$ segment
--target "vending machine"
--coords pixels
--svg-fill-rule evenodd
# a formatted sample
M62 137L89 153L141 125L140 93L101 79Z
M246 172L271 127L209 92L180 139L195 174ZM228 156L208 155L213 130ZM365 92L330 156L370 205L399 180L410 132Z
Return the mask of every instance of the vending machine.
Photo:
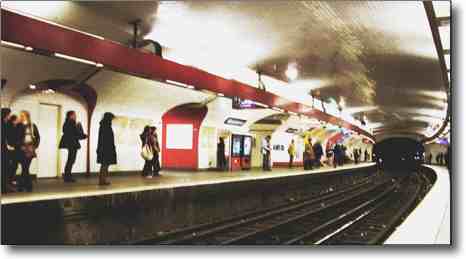
M243 135L233 134L231 138L231 150L230 167L231 171L246 170L251 169L251 161L252 141L252 137L247 135Z
M242 141L243 143L242 135L232 135L231 140L230 164L230 170L232 171L236 171L241 170L241 166L242 148Z

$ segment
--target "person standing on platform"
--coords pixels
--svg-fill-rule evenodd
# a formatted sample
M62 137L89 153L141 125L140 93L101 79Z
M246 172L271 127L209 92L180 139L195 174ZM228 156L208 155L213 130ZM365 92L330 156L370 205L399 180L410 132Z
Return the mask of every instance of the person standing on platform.
M292 168L293 166L293 161L296 155L296 149L294 139L292 139L290 144L289 145L288 149L289 159L289 168Z
M217 166L218 170L222 171L226 170L226 164L225 149L225 145L224 138L222 137L220 137L217 146Z
M161 168L160 161L159 162L160 152L160 146L158 138L157 129L154 125L150 128L151 132L151 143L153 143L154 155L152 163L153 168L152 175L155 176L159 176L159 172Z
M315 158L314 150L313 149L312 144L312 140L310 137L305 145L303 156L304 164L304 170L311 170L313 169L313 165Z
M320 168L321 164L321 159L323 155L323 150L321 145L319 141L315 141L317 142L313 145L313 149L315 156L314 164L315 164L317 168Z
M97 163L101 164L99 175L99 185L108 185L111 183L107 181L109 166L117 163L117 158L115 145L114 134L112 127L112 122L115 117L114 113L106 112L100 122L97 149Z
M333 162L334 168L336 168L338 164L339 146L338 142L337 144L336 142L335 145L334 144L332 152L333 154Z
M368 162L369 160L369 153L367 149L366 149L364 153L364 162Z
M264 138L262 142L262 149L261 147L263 158L263 166L262 164L263 171L271 171L271 167L270 163L271 163L270 159L271 155L271 144L270 142L271 138L272 137L268 136Z
M66 114L66 118L62 128L63 132L63 135L60 141L59 148L68 150L68 155L65 167L63 176L64 182L68 183L75 182L72 176L72 168L76 160L77 153L81 146L79 141L88 137L84 132L81 123L77 122L77 117L75 111L68 111Z
M12 147L8 143L10 123L11 109L7 108L2 108L1 111L1 159L2 183L2 187L1 192L6 193L10 191L9 185L9 181L12 167L11 168L12 163L10 154L12 153Z
M40 142L40 135L37 127L31 120L29 111L21 111L19 116L20 124L18 124L18 142L17 146L19 147L19 161L21 165L21 175L20 180L18 184L18 191L26 190L27 192L31 192L33 188L32 184L32 180L30 174L30 166L32 161L37 155L36 151L39 146Z
M359 160L359 153L358 149L354 148L356 149L353 149L353 153L354 163L357 164L358 164Z
M429 153L427 156L427 162L429 165L432 164L432 153Z

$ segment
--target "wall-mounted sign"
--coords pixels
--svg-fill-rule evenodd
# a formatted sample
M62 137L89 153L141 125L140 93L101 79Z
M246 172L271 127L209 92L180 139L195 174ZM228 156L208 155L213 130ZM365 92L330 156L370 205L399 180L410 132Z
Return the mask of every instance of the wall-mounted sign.
M239 126L243 126L246 122L247 121L242 119L229 117L223 122L228 125Z
M285 131L288 133L295 134L299 132L299 129L293 128L289 128Z
M167 131L166 144L167 149L193 149L193 124L167 124L166 131Z

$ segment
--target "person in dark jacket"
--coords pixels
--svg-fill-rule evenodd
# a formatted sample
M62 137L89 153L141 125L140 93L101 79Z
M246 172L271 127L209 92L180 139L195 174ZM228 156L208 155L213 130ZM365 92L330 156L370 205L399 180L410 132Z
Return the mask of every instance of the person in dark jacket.
M10 151L8 143L9 121L11 114L11 109L7 108L2 108L1 111L1 162L2 180L2 190L1 188L2 193L7 193L9 190L8 186L9 182L9 177L11 168Z
M68 156L66 164L64 170L64 182L75 182L72 176L72 168L76 160L77 153L81 146L79 141L86 138L87 136L83 131L81 124L77 120L75 111L68 111L66 114L66 118L62 128L63 130L63 135L60 141L59 148L68 150Z
M226 169L226 162L225 151L225 147L224 138L222 137L220 137L217 146L217 164L218 170L223 171Z
M19 149L19 161L21 165L21 175L20 180L18 184L18 191L27 190L25 191L31 192L33 187L32 184L32 180L30 174L30 166L32 161L37 155L36 151L39 146L40 142L40 135L37 127L31 120L29 111L20 111L19 122L17 131L18 133L18 142L16 145Z
M108 185L111 183L107 181L109 166L117 163L117 158L115 145L114 134L112 127L112 122L115 117L114 113L106 112L100 122L97 149L97 163L101 164L99 176L99 185Z
M323 151L321 143L318 140L313 146L313 148L315 156L315 164L317 168L320 168L321 164L321 159L323 155Z

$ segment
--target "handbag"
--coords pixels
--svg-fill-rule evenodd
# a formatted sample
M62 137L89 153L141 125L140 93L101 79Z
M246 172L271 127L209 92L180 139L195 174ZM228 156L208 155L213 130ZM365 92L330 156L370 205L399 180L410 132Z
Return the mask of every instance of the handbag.
M77 123L78 135L78 139L81 140L86 139L87 137L87 135L85 134L81 123Z
M153 159L154 158L154 154L152 149L148 143L145 143L142 148L141 152L141 156L144 160L149 161Z

